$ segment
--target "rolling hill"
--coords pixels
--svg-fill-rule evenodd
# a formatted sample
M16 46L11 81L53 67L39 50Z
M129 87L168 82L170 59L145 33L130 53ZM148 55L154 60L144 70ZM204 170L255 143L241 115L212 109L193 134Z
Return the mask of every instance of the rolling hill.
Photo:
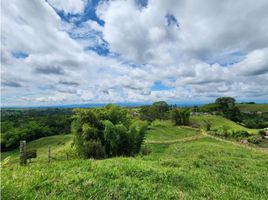
M173 127L169 121L153 123L151 129L146 137L146 142L153 152L147 156L139 155L135 157L122 157L99 160L67 159L64 152L69 149L72 139L72 135L64 135L47 137L28 143L27 148L37 148L39 158L25 167L19 166L15 159L18 155L17 151L2 154L3 158L9 156L12 162L2 167L2 199L122 199L264 199L268 198L267 172L268 160L268 154L228 143L204 136L198 138L199 133L194 129L183 127ZM47 162L47 145L52 145L52 156L55 156L51 164ZM200 118L194 118L197 122ZM218 122L223 119L217 118Z
M259 112L257 111L262 112L268 112L268 104L236 104L236 106L241 110L239 111L246 112Z
M216 129L223 127L221 126L226 126L230 128L232 130L243 130L253 134L257 133L260 130L256 129L250 129L240 125L236 123L221 116L215 115L201 115L197 116L191 116L190 120L193 124L194 123L201 125L204 129L204 120L207 120L211 122L212 124L211 128L213 129L217 128Z

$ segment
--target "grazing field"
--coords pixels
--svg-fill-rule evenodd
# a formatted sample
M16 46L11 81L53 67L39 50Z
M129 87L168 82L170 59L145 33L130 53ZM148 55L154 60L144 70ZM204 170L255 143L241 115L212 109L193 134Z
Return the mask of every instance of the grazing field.
M185 126L174 126L172 122L168 120L163 121L157 120L151 123L153 124L151 125L146 137L147 142L151 142L153 141L157 142L166 141L170 141L180 139L187 137L198 135L199 131Z
M122 157L103 160L89 160L75 159L67 160L62 152L63 149L69 149L72 138L72 135L46 137L30 143L26 147L37 148L40 157L25 167L20 167L17 163L11 162L2 168L2 199L98 199L255 199L268 199L268 174L267 170L268 162L268 154L255 151L207 137L193 139L188 141L179 141L171 144L165 143L166 140L190 138L196 134L196 130L183 127L174 127L177 133L171 134L171 122L158 122L152 126L147 136L147 143L151 139L164 141L156 144L148 143L153 152L147 156L139 155L135 157L126 158ZM55 158L52 163L47 163L47 144L52 145L52 154ZM9 156L11 160L18 156L17 151L2 154L3 157ZM163 130L159 134L161 126ZM168 130L165 136L165 129Z
M27 149L36 149L37 151L37 158L33 160L33 162L37 162L47 160L47 156L48 146L49 144L51 146L52 158L57 159L62 159L66 157L66 153L65 153L67 149L70 149L73 136L74 135L55 135L57 136L52 136L44 137L34 141L27 143L26 146ZM17 150L5 152L1 153L1 160L3 160L8 157L9 157L9 163L19 163L19 151L17 148Z
M233 130L243 130L253 134L258 133L259 129L250 129L240 125L236 123L221 116L215 115L201 115L199 116L191 116L190 120L192 123L196 123L200 125L204 128L204 121L210 121L212 124L211 129L216 129L220 128L224 126L228 127Z
M268 104L236 104L236 106L241 110L239 111L247 112L245 111L252 112L258 112L256 111L264 112L268 112Z

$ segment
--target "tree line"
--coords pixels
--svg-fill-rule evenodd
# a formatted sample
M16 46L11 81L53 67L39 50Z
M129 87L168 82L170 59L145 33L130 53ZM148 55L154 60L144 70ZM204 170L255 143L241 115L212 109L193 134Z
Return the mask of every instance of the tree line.
M66 134L70 133L71 124L72 118L71 120L72 111L69 109L51 109L23 109L19 110L5 109L1 110L1 150L6 151L11 150L18 147L20 140L32 141L43 137L60 134Z

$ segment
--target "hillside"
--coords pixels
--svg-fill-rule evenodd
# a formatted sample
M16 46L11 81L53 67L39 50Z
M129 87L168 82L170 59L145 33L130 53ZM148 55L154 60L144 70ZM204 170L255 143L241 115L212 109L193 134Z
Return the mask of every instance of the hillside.
M147 145L153 150L149 156L139 156L127 158L120 157L103 160L85 160L77 159L67 160L62 150L70 147L72 135L53 136L44 138L28 143L27 148L38 148L39 158L31 163L26 167L20 167L16 162L2 168L2 199L117 199L239 199L268 199L267 171L268 155L264 153L245 148L204 136L196 137L199 133L194 129L182 127L172 127L170 122L154 122L146 138ZM54 159L52 163L47 163L47 144L52 145L52 152ZM9 154L11 160L18 156L17 151L2 154L3 158ZM152 143L152 139L158 143Z
M26 146L27 149L37 149L37 158L32 162L38 162L47 160L47 157L48 145L50 145L52 153L52 157L58 160L63 158L67 155L63 152L70 148L73 136L71 135L55 135L57 136L52 136L44 137L34 141L27 143ZM1 160L3 160L7 157L9 156L9 163L19 163L19 151L17 148L17 150L6 152L1 153Z
M208 121L212 122L211 130L212 129L217 129L223 127L221 126L226 126L233 130L244 130L250 133L254 133L254 134L258 132L258 129L250 129L242 126L236 123L221 116L215 115L202 115L198 116L191 116L190 122L191 121L192 123L196 123L200 125L204 128L204 120L208 120Z
M240 110L240 111L245 112L259 112L257 111L264 112L268 112L268 104L236 104L237 106Z
M163 121L157 120L153 122L152 125L149 130L146 137L146 142L153 143L160 143L164 141L168 142L169 141L173 142L172 141L181 139L187 137L194 136L198 135L199 131L194 129L184 126L186 127L180 126L181 127L175 126L173 126L173 124L171 121L167 120Z

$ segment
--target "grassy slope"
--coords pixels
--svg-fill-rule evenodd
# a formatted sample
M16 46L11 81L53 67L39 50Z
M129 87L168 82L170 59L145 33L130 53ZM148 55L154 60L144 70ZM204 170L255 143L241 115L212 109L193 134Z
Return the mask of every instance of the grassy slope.
M173 140L180 139L191 136L197 135L198 133L198 131L188 127L183 127L173 126L172 122L170 121L161 121L157 120L153 122L147 135L146 138L149 141L161 141L165 140L169 141Z
M203 138L196 140L184 142L178 142L174 144L149 144L153 152L149 156L130 158L115 158L103 160L64 160L59 152L70 144L71 140L71 136L52 136L28 144L28 146L37 147L40 156L39 160L32 163L26 167L21 167L16 164L12 164L2 169L2 182L1 186L2 194L2 199L115 199L226 199L268 199L268 187L267 183L268 177L267 169L268 163L268 155L209 138ZM47 145L53 143L56 160L50 164L46 162L46 153ZM151 131L147 138L163 139L161 135ZM175 138L181 138L191 136L178 131ZM169 140L174 139L174 135L170 134L165 139ZM161 129L167 129L171 128L168 123ZM154 126L152 130L157 130L158 126ZM65 144L59 144L63 139Z
M204 126L204 120L207 120L212 122L212 129L216 128L216 129L221 127L224 126L228 126L230 129L235 130L244 130L249 132L250 133L256 133L260 130L256 129L250 129L242 126L232 121L227 119L220 116L212 115L203 115L199 116L191 116L191 117L190 121L201 125L202 126Z
M241 111L248 111L255 112L259 111L264 112L268 112L268 104L236 104Z
M37 149L37 160L36 158L34 162L36 162L43 161L47 159L48 145L52 146L51 147L51 154L53 158L55 158L59 159L66 156L64 152L65 148L70 148L72 137L73 139L72 135L55 135L57 136L52 136L41 138L37 140L30 142L26 144L26 149ZM5 159L6 157L10 156L10 162L13 163L18 163L19 161L19 150L15 150L13 151L5 152L1 153L1 160Z

